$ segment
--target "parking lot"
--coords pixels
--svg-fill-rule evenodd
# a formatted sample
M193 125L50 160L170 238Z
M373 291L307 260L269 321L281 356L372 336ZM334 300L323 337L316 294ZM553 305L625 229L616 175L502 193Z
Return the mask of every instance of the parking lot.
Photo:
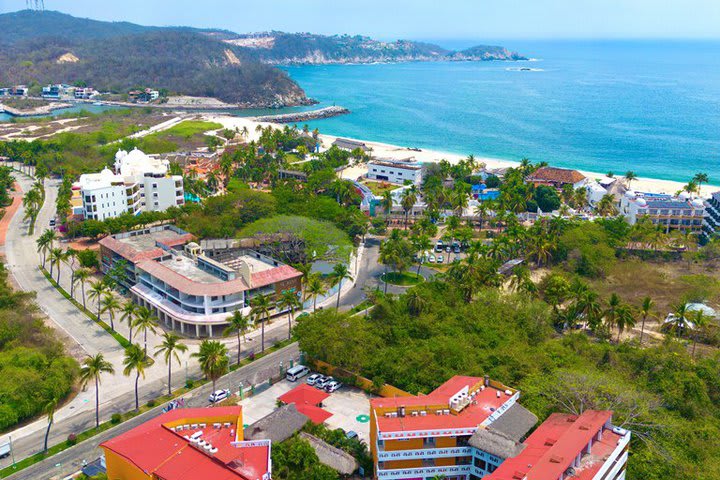
M373 396L355 387L344 386L332 393L323 403L322 408L333 415L324 422L332 429L341 428L347 431L355 431L361 439L367 443L369 442L369 401ZM251 424L269 414L277 408L277 398L304 382L308 378L306 376L293 383L286 380L282 380L261 393L246 398L241 401L243 408L243 424Z

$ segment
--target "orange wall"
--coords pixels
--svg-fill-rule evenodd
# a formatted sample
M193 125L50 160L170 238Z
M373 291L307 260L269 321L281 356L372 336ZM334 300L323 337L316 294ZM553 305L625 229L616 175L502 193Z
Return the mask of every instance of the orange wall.
M410 450L414 450L423 448L423 438L415 438L407 440L385 440L385 451Z
M436 447L439 448L445 448L454 447L458 444L457 443L456 437L436 437Z
M152 480L151 476L147 475L126 459L103 447L105 454L108 480Z
M418 468L422 467L423 463L422 459L414 460L401 460L389 461L385 462L384 467L386 469L397 469L414 468Z

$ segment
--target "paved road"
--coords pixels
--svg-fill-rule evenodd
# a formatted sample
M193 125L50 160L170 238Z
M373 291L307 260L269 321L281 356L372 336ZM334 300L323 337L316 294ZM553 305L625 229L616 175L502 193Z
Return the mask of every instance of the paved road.
M90 462L100 456L101 452L97 445L107 440L123 433L161 414L163 404L154 409L100 434L80 444L8 477L13 480L34 480L54 478L60 478L80 470L83 460ZM280 362L287 365L291 359L295 361L299 360L299 352L297 342L283 348L231 373L217 381L217 388L228 388L235 391L241 382L245 385L262 383L274 375L278 374ZM207 384L190 392L184 396L187 407L204 407L209 405L207 398L211 392L211 384Z

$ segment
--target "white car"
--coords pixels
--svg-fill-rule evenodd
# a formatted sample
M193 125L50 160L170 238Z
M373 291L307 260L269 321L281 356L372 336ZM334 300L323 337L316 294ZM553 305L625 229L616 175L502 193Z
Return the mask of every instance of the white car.
M311 386L315 384L317 382L323 379L324 379L324 375L316 373L311 375L307 378L306 383Z
M315 382L314 386L319 389L324 390L326 386L330 384L331 383L335 382L334 378L330 376L328 376Z
M428 261L431 263L435 263L436 259L435 255L431 254L430 256L429 254Z
M444 261L444 256L442 255L438 255L437 258L437 263L443 263Z
M324 389L327 393L331 393L339 389L342 385L342 383L338 381L332 381L325 386Z
M230 396L230 391L227 389L222 390L221 388L221 390L217 390L210 395L209 398L209 402L214 404L226 399Z

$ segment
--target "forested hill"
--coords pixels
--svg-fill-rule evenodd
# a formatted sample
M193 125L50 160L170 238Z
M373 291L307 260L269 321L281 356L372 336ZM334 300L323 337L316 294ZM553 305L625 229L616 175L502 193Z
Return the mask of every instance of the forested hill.
M512 52L503 47L479 45L463 51L451 51L434 44L402 40L391 42L383 42L363 36L334 35L330 36L302 33L271 32L259 34L233 36L229 35L217 35L229 43L255 53L259 59L272 64L318 64L392 62L411 61L473 61L496 60L522 60L527 59L516 52Z
M146 27L123 22L104 22L78 18L56 12L21 11L0 16L0 85L64 83L84 82L98 90L122 93L137 87L150 87L187 95L214 97L227 102L249 106L270 106L295 105L309 102L302 89L283 72L259 61L244 49L219 41L228 32L206 31L181 27Z

